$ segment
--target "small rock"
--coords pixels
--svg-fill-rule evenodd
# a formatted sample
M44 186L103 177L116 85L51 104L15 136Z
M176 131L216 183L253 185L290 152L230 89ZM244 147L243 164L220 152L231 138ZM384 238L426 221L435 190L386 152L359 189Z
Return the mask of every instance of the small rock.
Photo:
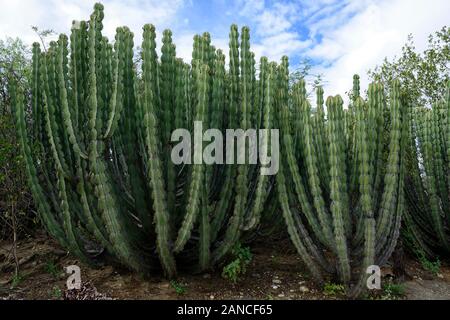
M438 278L442 279L445 277L440 273L438 273L437 276Z
M291 293L295 292L295 290L291 289L290 291Z
M208 272L207 274L204 274L203 277L204 279L208 279L212 277L211 276Z
M281 284L281 280L277 279L273 279L272 283L273 282L275 284Z
M276 285L273 285L272 288L274 289L278 289L280 287Z
M277 296L281 298L285 297L286 296L282 293Z
M210 295L210 299L213 300L215 298L214 295Z
M302 293L306 293L310 291L309 288L306 287L306 286L302 286L299 288Z

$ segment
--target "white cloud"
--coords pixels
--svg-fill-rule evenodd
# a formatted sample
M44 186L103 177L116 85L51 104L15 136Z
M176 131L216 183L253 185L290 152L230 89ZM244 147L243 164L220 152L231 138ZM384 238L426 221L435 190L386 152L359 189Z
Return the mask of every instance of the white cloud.
M15 37L19 37L28 43L37 40L31 29L31 25L35 25L42 21L47 12L47 7L40 5L40 1L36 0L32 0L28 1L2 1L1 5L0 16L1 25L0 30L0 38L5 38L6 36Z
M312 47L307 53L312 57L328 62L333 61L329 67L319 67L315 70L324 73L325 77L329 82L325 89L327 95L343 94L352 87L352 75L358 73L361 77L361 88L366 89L368 85L367 71L383 61L384 57L391 58L399 54L410 33L414 35L417 50L425 49L428 35L449 23L450 2L446 0L435 0L431 1L421 0L384 0L382 1L364 1L364 6L356 4L350 4L350 6L358 6L358 12L346 22L333 25L328 17L323 21L316 24L316 28L323 36L321 43Z
M51 29L59 33L68 33L70 29L72 20L87 20L97 0L86 0L82 1L72 0L32 0L10 1L2 0L0 14L0 38L9 37L21 37L27 44L39 40L30 27L35 25L42 29ZM145 23L152 23L158 28L159 34L165 28L177 26L176 13L183 5L183 0L172 0L166 1L150 0L146 1L134 0L105 0L101 2L105 5L104 34L112 40L115 34L115 30L119 26L127 25L135 33L135 43L140 44L142 28Z
M204 30L221 30L216 34L212 34L212 43L228 54L228 28L215 28L215 25L201 24L201 30L196 30L193 26L200 16L219 15L222 20L212 22L218 24L237 22L241 25L248 25L251 29L251 47L255 54L257 61L264 55L270 59L278 61L284 55L297 58L311 58L322 63L314 68L314 73L323 73L327 82L326 95L343 94L352 87L352 74L357 73L361 75L362 89L367 88L367 70L382 62L384 56L390 58L399 53L410 32L415 36L417 50L425 49L428 35L449 23L450 0L312 0L273 2L261 0L238 0L232 1L216 0L209 6L195 3L189 0L103 0L105 8L104 33L112 40L117 26L127 25L134 32L136 45L140 45L142 28L145 23L152 23L156 26L159 42L164 28L171 28L177 49L177 54L187 62L191 61L192 41L194 34ZM0 39L6 36L19 37L29 44L38 39L31 29L31 25L36 25L43 29L53 29L57 32L69 32L72 20L88 19L96 0L20 0L14 1L0 0ZM211 12L207 11L215 8L214 3L224 12Z
M265 7L264 0L248 0L244 1L242 0L238 0L236 4L238 6L240 6L239 10L240 14L245 16L249 16L258 12L262 11Z
M294 14L298 10L298 6L292 3L281 4L279 3L275 3L272 8L265 9L261 10L259 14L255 18L257 25L256 32L262 36L275 35L290 29L297 18L297 15Z
M293 28L301 19L300 13L302 9L298 2L276 2L268 6L261 0L251 0L249 1L238 1L238 10L240 15L253 25L251 37L252 37L252 49L255 53L256 62L262 56L266 56L271 60L279 61L283 55L289 55L303 50L313 43L309 40L302 40L297 32Z
M283 55L288 55L289 57L290 53L301 51L305 49L313 43L309 40L303 41L298 39L298 37L293 33L284 31L277 34L266 37L261 40L262 52L263 55L267 55L272 60L279 61Z

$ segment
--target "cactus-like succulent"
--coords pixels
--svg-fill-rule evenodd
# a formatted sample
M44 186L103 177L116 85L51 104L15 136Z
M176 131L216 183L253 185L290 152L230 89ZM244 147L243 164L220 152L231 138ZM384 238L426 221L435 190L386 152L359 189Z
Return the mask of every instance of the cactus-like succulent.
M328 97L324 106L324 90L319 86L316 91L317 109L313 110L306 94L305 82L301 80L289 86L289 60L284 56L279 64L262 57L257 76L254 55L250 49L250 30L245 26L239 34L236 24L230 27L229 65L226 69L224 52L213 47L209 33L194 36L192 58L189 64L177 58L170 30L164 30L161 59L156 51L156 29L150 24L144 26L140 70L134 62L134 34L126 27L118 27L113 45L102 35L103 5L96 4L89 21L74 22L69 40L64 34L51 44L47 52L41 52L38 44L33 45L31 109L32 131L26 128L27 102L21 88L13 82L10 87L18 134L26 164L29 183L40 218L51 236L85 262L96 263L98 258L86 247L93 243L123 265L138 272L149 272L160 269L169 277L175 277L179 264L202 271L218 265L228 254L238 241L280 230L282 224L304 262L319 283L331 275L346 285L350 294L356 296L364 290L367 266L385 263L395 248L403 215L412 240L427 252L440 248L449 250L450 83L445 101L437 102L431 109L410 107L402 97L400 83L394 80L388 98L381 83L370 84L367 99L360 98L359 77L355 76L353 93L349 108L344 109L341 96ZM192 164L176 164L172 162L172 132L179 127L195 131L194 121L202 121L203 131L209 128L226 129L280 129L279 172L274 176L262 175L263 164L206 164L202 162L203 148L196 148L189 156ZM271 133L259 141L259 148L271 150ZM235 157L249 158L249 151L242 147L232 150ZM37 143L39 153L31 154L30 143Z
M171 133L176 128L194 128L193 121L202 121L203 128L252 128L252 119L258 115L262 126L271 127L272 97L266 104L254 95L257 88L253 54L250 50L249 28L243 27L240 41L236 26L231 26L230 47L233 58L230 63L230 72L225 69L225 55L213 46L208 33L194 37L193 61L189 65L177 58L170 30L164 30L161 60L156 51L156 30L151 24L143 27L142 73L134 66L133 33L126 27L117 27L114 46L102 34L103 6L97 3L89 20L73 23L69 42L65 34L52 44L47 52L41 52L37 43L33 45L32 112L33 128L31 137L26 130L24 93L13 83L11 88L19 136L22 142L31 187L39 214L49 233L72 252L87 262L97 263L87 248L88 242L93 242L122 264L139 272L146 272L161 267L169 278L175 276L177 261L196 261L192 266L204 271L223 259L239 240L247 222L253 230L259 225L261 212L270 192L267 178L253 181L248 166L192 164L175 165L171 159ZM40 153L32 155L29 148L30 140L38 142ZM255 196L249 192L255 188L259 191Z
M382 133L384 129L382 114L385 107L382 98L383 87L379 83L370 84L367 102L358 96L351 101L352 108L344 112L342 99L338 96L327 98L327 120L322 113L322 88L317 89L318 100L317 113L312 116L309 103L305 97L304 82L298 82L292 89L292 108L281 98L278 122L282 133L282 159L283 167L277 177L278 196L290 236L299 253L317 280L322 282L327 273L333 275L348 287L348 294L358 296L365 287L367 267L374 264L382 265L388 259L396 245L404 206L403 191L404 163L407 123L404 119L407 110L401 103L399 94L400 84L396 81L392 84L389 113L390 117L389 139L385 145ZM289 109L299 113L297 130L301 130L301 142L296 145L294 141L295 134L289 121ZM284 95L287 77L281 78L280 96ZM351 131L348 130L347 116L348 112L352 121ZM355 94L359 92L359 84L355 76ZM384 182L381 188L379 180L383 174ZM280 73L286 75L283 62ZM319 162L327 154L327 163ZM387 159L382 158L383 153L387 153ZM327 255L321 248L326 248ZM357 167L347 168L353 164ZM381 172L380 165L385 169Z
M409 105L408 110L409 131L408 140L408 174L405 178L409 187L405 189L407 199L404 234L406 242L414 252L433 258L437 255L448 255L450 251L450 155L449 151L450 139L450 80L447 85L446 96L440 101L436 101L431 108L420 107Z

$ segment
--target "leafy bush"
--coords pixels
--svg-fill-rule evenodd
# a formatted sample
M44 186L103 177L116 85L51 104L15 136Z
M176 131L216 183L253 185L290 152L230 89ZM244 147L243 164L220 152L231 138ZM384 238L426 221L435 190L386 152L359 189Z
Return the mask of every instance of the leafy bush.
M222 276L227 279L231 280L235 284L241 275L245 274L247 267L250 263L252 259L252 255L249 247L244 247L238 242L231 252L232 261L223 267Z
M175 290L178 295L182 295L186 293L186 289L183 285L178 282L174 280L172 280L171 279L170 284L174 290Z
M2 196L0 199L0 239L12 239L14 234L17 237L30 233L32 225L34 227L34 221L32 212L33 204L26 180L26 169L19 143L17 139L14 121L11 111L11 96L9 90L9 85L12 78L20 85L25 92L29 92L29 84L30 68L29 51L27 47L21 40L17 39L8 38L5 40L0 40L0 193Z
M11 114L7 113L0 115L0 193L2 196L0 200L0 239L12 239L14 232L18 238L25 234L29 234L32 228L35 224L34 215L32 214L33 204L32 198L28 188L26 176L25 174L26 170L19 144L17 140Z
M424 250L420 250L418 256L419 261L424 269L430 272L434 275L436 275L438 274L440 270L441 264L440 260L438 258L434 261L429 260L423 251Z
M397 299L405 295L405 287L401 284L397 284L392 282L388 282L383 285L383 292L382 299Z
M341 284L330 283L326 283L324 287L323 292L325 295L332 296L340 295L345 293L345 287Z

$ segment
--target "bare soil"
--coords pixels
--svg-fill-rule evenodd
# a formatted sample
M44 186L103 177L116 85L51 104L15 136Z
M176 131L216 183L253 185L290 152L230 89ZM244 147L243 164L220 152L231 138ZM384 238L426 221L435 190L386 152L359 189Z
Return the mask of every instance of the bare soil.
M11 253L11 243L0 242L0 299L145 299L284 299L290 300L333 299L346 299L341 292L327 292L313 283L299 257L292 248L288 241L274 245L260 244L252 248L253 259L246 272L236 283L222 277L220 269L199 275L181 274L176 281L171 282L157 275L144 278L140 275L110 266L93 268L82 263L59 247L54 241L44 236L19 241L17 248L17 254L20 267L20 277L14 277L14 260ZM450 299L450 266L445 262L436 276L422 269L418 262L408 259L406 269L409 280L402 284L404 295L400 297L393 297L385 294L381 291L368 297L379 299L387 298L416 299ZM66 290L67 274L63 273L65 267L74 264L80 266L83 288L77 292ZM382 269L385 281L393 276L390 267Z

